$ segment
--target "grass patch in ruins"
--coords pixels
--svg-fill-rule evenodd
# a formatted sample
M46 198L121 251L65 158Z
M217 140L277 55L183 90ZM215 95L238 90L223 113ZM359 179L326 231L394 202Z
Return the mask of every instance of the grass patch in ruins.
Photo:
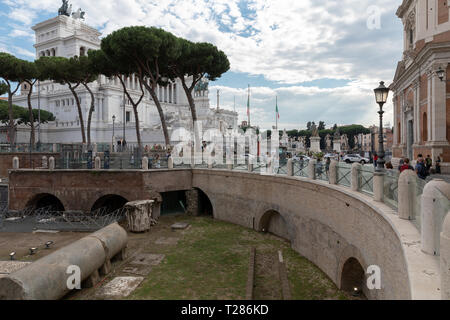
M347 298L320 269L291 249L289 243L270 234L264 234L235 225L205 217L191 217L183 216L176 220L189 222L192 226L188 230L182 231L183 235L176 246L170 246L156 250L166 255L162 263L154 267L144 281L127 299L176 300L186 299L219 300L233 299L240 300L245 299L250 248L255 246L258 254L277 255L278 250L282 250L285 261L293 299L343 299ZM256 287L255 298L262 299L276 299L279 295L270 293L279 291L279 280L257 272L255 282ZM147 247L144 252L154 253L156 248ZM276 266L268 265L260 269L266 270Z

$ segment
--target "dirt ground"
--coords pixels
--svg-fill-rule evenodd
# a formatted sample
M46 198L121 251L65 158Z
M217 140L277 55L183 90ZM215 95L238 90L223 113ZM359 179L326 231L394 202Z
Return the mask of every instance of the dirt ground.
M57 233L12 233L0 232L0 260L4 261L6 260L10 260L10 252L16 252L15 259L22 261L34 261L47 255L85 236L90 233L61 232ZM38 248L35 255L30 255L29 248ZM49 241L53 241L53 243L50 247L50 249L46 249L45 243Z
M270 234L264 234L235 225L215 220L209 217L191 217L184 215L162 216L157 224L147 233L129 233L128 256L124 261L112 261L111 272L93 287L71 292L63 299L74 300L101 300L105 299L198 300L240 300L245 299L248 269L249 253L252 247L256 248L254 299L282 299L281 288L276 266L278 251L282 251L285 260L289 284L293 299L352 299L351 296L339 290L325 274L310 262L292 250L289 243ZM9 252L16 251L16 260L25 261L34 261L89 234L77 232L61 232L59 233L0 233L0 260L9 260ZM143 281L127 296L112 296L103 294L105 286L117 277L142 277ZM171 225L177 222L187 222L191 225L186 230L172 230ZM37 253L33 255L28 254L31 247L38 247ZM54 242L50 249L45 249L45 244L48 240Z

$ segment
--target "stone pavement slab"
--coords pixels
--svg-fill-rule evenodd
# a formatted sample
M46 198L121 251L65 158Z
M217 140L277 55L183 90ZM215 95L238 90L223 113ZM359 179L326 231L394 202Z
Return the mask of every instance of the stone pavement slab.
M98 295L114 297L125 297L135 290L144 279L143 277L116 277L100 289L97 294Z

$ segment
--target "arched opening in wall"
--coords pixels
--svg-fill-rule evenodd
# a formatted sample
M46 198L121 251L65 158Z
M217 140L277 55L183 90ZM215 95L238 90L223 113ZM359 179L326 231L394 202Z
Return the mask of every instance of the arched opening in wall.
M26 205L26 207L30 207L34 209L47 208L51 211L65 211L64 205L62 203L57 197L51 194L45 193L43 194L39 194L34 196Z
M91 213L99 209L106 209L102 212L106 214L116 211L116 210L121 208L129 201L123 197L118 195L110 194L112 195L106 195L99 198L94 204L91 209Z
M197 191L198 191L198 215L203 216L213 216L213 207L211 202L209 198L202 190L195 188L193 189Z
M428 140L428 127L427 114L428 113L424 112L422 118L422 134L423 142L429 141Z
M344 263L341 276L341 290L349 292L355 292L355 288L360 293L362 293L364 288L365 282L365 272L362 266L356 258L351 257Z
M288 230L286 221L280 213L274 210L271 210L264 213L260 220L258 227L258 231L271 233L279 237L288 241L291 241Z
M86 48L84 47L80 47L80 57L83 56L87 55L86 54Z
M161 210L160 212L162 216L167 215L184 214L186 211L186 199L185 190L181 191L165 192L161 193L162 201L161 206Z

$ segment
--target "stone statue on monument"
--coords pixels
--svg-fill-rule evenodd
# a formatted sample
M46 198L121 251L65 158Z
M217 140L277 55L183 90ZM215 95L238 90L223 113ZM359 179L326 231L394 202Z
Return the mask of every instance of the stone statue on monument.
M335 139L340 139L340 132L338 126L334 134L334 139L337 140Z
M326 143L326 150L332 150L332 140L330 134L327 134L325 139Z
M311 128L312 133L312 137L319 137L319 131L316 125L314 123Z
M84 19L85 12L84 12L80 7L76 12L72 13L72 18L77 19L85 20Z
M71 13L71 8L72 6L69 7L69 1L67 0L62 0L62 6L60 7L58 11L58 15L64 15L70 17Z

